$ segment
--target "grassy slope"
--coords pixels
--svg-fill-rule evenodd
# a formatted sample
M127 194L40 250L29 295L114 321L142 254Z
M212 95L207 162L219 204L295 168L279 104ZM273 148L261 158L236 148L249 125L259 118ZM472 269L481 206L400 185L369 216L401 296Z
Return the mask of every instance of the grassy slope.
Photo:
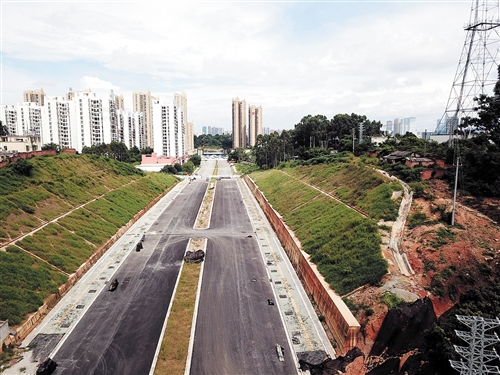
M301 166L294 168L286 168L285 172L335 195L348 204L357 207L374 219L383 219L389 221L395 220L397 217L399 205L391 199L393 192L402 190L401 186L396 182L387 183L382 176L371 168L360 163L352 162L350 163L322 164L311 166Z
M171 174L145 174L130 165L99 157L83 155L60 155L56 157L45 157L33 158L29 162L35 166L31 177L17 175L9 166L0 169L0 242L4 243L30 231L34 228L78 206L85 205L66 216L17 242L17 246L10 246L0 253L0 320L9 319L10 324L18 324L27 313L35 311L42 304L43 298L56 291L58 286L67 280L67 274L74 272L91 254L145 206L177 181ZM42 259L42 261L21 250L28 250Z
M340 196L348 203L362 209L375 219L393 219L397 212L397 203L391 200L392 192L397 189L394 185L386 183L377 173L371 169L355 163L340 163L336 164L322 164L314 166L302 166L295 168L285 168L284 173L278 170L251 173L251 176L276 210L282 215L286 223L293 229L303 246L333 289L341 295L367 283L377 283L387 271L387 263L381 254L380 245L381 240L375 220L369 219L304 184L297 188L298 179Z

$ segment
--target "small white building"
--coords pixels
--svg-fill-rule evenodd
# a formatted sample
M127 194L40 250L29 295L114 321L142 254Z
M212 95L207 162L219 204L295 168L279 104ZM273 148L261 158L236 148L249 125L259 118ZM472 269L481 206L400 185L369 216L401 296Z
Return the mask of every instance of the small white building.
M41 150L41 139L38 137L26 136L10 135L5 136L0 136L0 151L12 153L20 152L24 152L37 151Z

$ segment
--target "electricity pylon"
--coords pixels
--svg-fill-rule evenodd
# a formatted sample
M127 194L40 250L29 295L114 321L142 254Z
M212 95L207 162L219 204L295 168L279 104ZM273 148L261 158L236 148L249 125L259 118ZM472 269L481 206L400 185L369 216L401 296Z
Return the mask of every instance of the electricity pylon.
M460 375L475 375L500 374L500 369L496 366L487 365L488 362L500 358L495 350L487 350L484 348L500 342L500 339L496 333L490 334L486 334L487 331L500 326L500 319L488 319L476 316L468 316L456 315L457 319L471 329L471 332L460 331L458 330L455 331L458 337L467 342L469 346L465 347L454 345L455 351L465 359L465 361L456 361L450 360L451 367L456 370L460 371Z
M474 99L482 94L491 95L497 79L497 70L500 60L499 50L500 42L499 30L500 22L498 0L473 0L469 23L465 25L466 36L465 41L445 111L436 129L434 134L449 134L451 139L464 117L476 117L474 109L475 105Z

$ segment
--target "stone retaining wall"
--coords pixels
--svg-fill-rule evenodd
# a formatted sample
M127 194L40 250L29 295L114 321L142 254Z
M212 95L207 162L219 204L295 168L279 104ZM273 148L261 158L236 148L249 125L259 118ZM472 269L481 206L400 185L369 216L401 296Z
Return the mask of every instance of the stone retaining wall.
M119 229L107 242L94 252L88 260L79 267L75 273L71 274L66 283L60 286L57 293L49 296L45 299L45 303L20 326L16 330L16 335L7 337L4 341L5 345L14 344L20 344L28 335L43 319L47 314L76 282L84 275L86 271L90 269L111 246L139 219L152 207L172 189L176 185L173 185L163 193L152 201L124 226Z
M301 280L308 295L314 300L320 313L324 316L325 322L331 331L338 346L337 350L344 354L349 350L356 346L360 330L360 325L340 297L329 286L317 269L316 265L309 261L309 255L302 250L300 242L283 221L281 216L275 211L251 178L245 175L244 179L273 227L298 276Z

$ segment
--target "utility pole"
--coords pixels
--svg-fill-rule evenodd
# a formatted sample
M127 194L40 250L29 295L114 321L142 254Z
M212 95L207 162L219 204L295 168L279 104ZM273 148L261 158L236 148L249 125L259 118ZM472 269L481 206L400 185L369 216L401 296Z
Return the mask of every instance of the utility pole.
M458 169L459 167L460 159L461 158L457 157L456 170L455 177L454 192L453 199L452 216L451 221L451 225L454 225L455 218L456 204L457 185L458 183Z
M352 149L353 154L354 154L355 144L355 128L353 128L352 131L352 136L353 140Z
M425 129L424 136L424 158L426 157L426 153L427 137L427 129Z

